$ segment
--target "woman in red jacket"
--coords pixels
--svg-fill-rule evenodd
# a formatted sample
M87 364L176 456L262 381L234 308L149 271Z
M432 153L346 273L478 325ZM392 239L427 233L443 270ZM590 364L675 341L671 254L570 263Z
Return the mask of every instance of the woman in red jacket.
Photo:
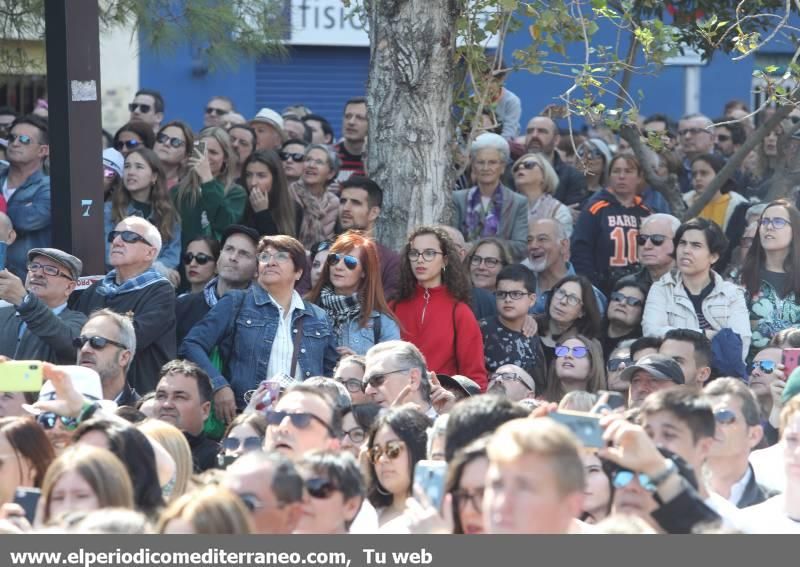
M465 375L486 390L487 376L483 357L484 353L481 331L469 304L470 283L466 270L451 239L443 230L433 227L419 227L411 234L403 251L402 258L399 295L393 306L401 328L401 338L414 344L425 356L429 370L449 375Z

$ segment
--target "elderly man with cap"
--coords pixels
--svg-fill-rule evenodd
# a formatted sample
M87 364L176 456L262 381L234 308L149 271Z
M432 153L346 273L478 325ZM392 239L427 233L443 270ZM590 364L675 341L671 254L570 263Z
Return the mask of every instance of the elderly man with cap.
M256 150L271 150L278 151L286 138L284 130L284 121L280 114L269 108L262 108L249 122L250 127L256 132Z
M620 376L621 380L630 383L628 408L637 408L641 406L647 396L654 392L662 390L678 385L683 386L685 382L682 369L676 361L669 357L659 354L650 354L639 359L637 363L626 368Z
M33 359L54 362L74 362L76 354L73 339L80 335L80 330L86 319L85 314L67 308L67 301L82 271L82 261L63 251L51 248L32 248L27 255L27 275L24 283L14 274L6 270L0 271L0 298L11 305L0 308L0 354L19 360Z

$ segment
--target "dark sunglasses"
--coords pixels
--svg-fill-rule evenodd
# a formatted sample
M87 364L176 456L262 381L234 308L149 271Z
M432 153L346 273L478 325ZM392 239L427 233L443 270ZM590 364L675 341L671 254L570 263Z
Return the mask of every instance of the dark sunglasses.
M283 151L279 151L279 156L282 161L287 161L291 159L295 162L300 162L304 161L304 157L305 157L303 153L292 153Z
M627 296L619 292L613 292L610 296L610 300L622 303L625 303L630 306L637 307L641 306L643 304L643 300L631 296Z
M393 371L386 372L381 374L375 374L371 376L366 380L366 384L374 388L381 387L384 383L389 375L408 371L410 368L400 369Z
M327 499L335 492L339 490L337 486L331 481L328 479L316 477L305 480L305 487L311 497L317 499Z
M13 133L8 135L8 143L10 144L18 140L22 145L30 145L33 141L31 137L26 135L14 134Z
M204 265L210 262L216 261L214 257L201 252L196 254L191 252L189 252L183 255L183 263L188 266L192 261L196 261L200 265Z
M776 367L776 363L774 361L766 360L762 360L760 361L756 361L752 363L750 371L752 374L757 368L766 374L770 374L774 371Z
M343 385L344 385L348 392L353 393L363 392L364 386L363 381L358 379L352 378L338 378L337 381Z
M538 166L537 162L530 160L519 163L516 167L514 167L513 171L516 172L522 169L531 170Z
M176 137L171 137L164 133L160 133L157 137L157 141L162 144L169 145L175 148L179 148L185 145L184 141Z
M350 438L353 443L358 444L363 443L366 437L366 433L362 427L356 427L352 429L343 432L343 437L346 436Z
M128 108L130 112L136 112L137 108L141 110L141 112L145 114L149 113L152 108L152 106L148 104L133 103L129 103Z
M103 349L110 344L128 351L128 347L121 343L104 337L96 336L89 337L85 336L74 337L72 342L75 349L80 349L88 342L93 349L98 350Z
M731 140L731 136L729 135L721 134L717 134L716 136L717 140L722 142L726 142Z
M555 353L558 358L565 357L571 351L574 357L579 358L583 358L587 356L588 352L588 348L582 346L570 347L562 345L558 345L555 349Z
M652 242L654 246L660 246L667 240L667 236L655 234L651 235L639 234L637 237L637 242L639 246L643 246L647 243L648 239Z
M349 255L345 255L338 253L332 253L328 255L327 260L328 265L332 267L336 265L343 259L345 264L346 268L350 270L355 270L359 263L359 261L356 257Z
M314 420L324 426L329 433L331 437L335 437L334 433L330 425L317 416L307 412L303 412L291 413L283 411L267 411L266 416L268 425L278 425L284 421L288 416L293 426L299 429L307 429Z
M228 111L224 109L212 107L208 107L205 109L205 113L210 115L213 114L217 116L222 116L228 113Z
M377 463L383 455L386 455L389 460L394 460L398 458L406 446L402 441L390 441L385 444L385 449L378 445L373 446L368 452L369 458L373 465Z
M262 445L262 441L260 437L256 436L250 436L243 439L232 437L227 437L222 440L222 449L225 451L235 451L242 447L244 451L248 452L253 451L260 450Z
M78 419L71 417L59 416L51 412L44 413L37 416L37 421L44 429L49 430L55 428L57 421L60 420L64 428L71 431L77 428L78 424Z
M153 246L146 239L137 233L128 230L118 231L114 230L109 233L108 238L108 242L111 243L119 236L124 242L131 244L141 242L149 246Z
M717 423L725 425L729 425L736 422L736 415L733 411L726 409L721 409L714 412L714 418Z
M601 151L595 148L591 147L585 147L585 146L578 149L577 155L582 158L587 159L593 159L603 157L603 155Z
M622 365L626 366L632 363L632 360L629 358L611 358L607 363L606 367L609 372L615 372L619 370Z
M132 139L125 141L118 141L114 144L114 148L118 151L120 151L125 148L131 150L136 148L143 144L137 140Z
M615 488L620 489L627 486L638 476L638 480L643 489L652 492L654 492L656 488L651 481L649 476L643 473L636 474L632 471L625 469L619 469L612 475L612 483Z

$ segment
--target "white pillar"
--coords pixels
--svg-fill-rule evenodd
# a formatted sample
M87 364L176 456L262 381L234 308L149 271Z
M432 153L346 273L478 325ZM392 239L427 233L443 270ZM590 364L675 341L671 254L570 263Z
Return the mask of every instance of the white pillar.
M692 114L700 112L701 66L687 65L685 68L685 89L684 94L685 98L684 102L685 110L685 114Z

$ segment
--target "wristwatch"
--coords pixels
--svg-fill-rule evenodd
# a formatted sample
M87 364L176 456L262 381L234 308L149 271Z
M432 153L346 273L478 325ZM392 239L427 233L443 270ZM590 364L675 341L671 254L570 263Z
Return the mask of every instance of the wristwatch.
M80 413L77 420L79 424L90 419L101 406L98 402L92 402L86 401L83 405Z
M677 466L673 460L665 457L664 461L666 468L658 474L652 477L650 477L650 481L653 486L657 488L667 480L673 473L678 471Z

